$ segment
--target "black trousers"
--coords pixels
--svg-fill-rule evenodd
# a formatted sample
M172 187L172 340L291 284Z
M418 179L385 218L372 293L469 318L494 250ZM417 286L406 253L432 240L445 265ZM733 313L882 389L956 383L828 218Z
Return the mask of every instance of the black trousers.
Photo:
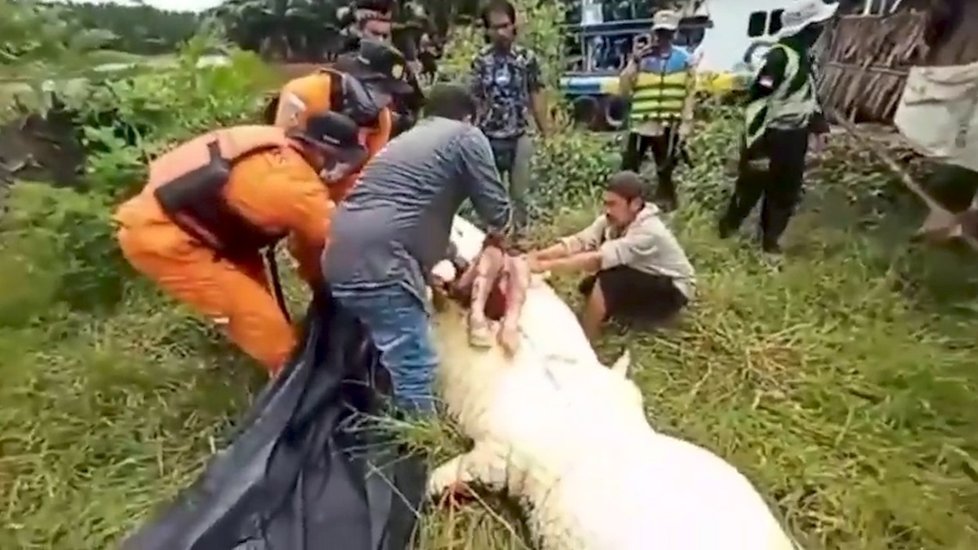
M675 200L675 188L673 180L673 173L676 166L679 153L678 135L674 134L674 129L666 127L661 135L652 137L630 132L627 137L626 147L622 157L621 169L639 172L647 153L651 150L657 173L657 180L656 197Z
M675 316L688 303L688 299L679 290L670 277L645 273L626 266L616 266L586 277L580 283L577 290L585 296L590 296L597 282L605 298L608 317L626 320L641 320L655 324L664 322Z
M760 226L764 249L776 249L780 238L786 228L800 198L802 190L809 133L807 128L793 130L769 129L751 151L742 151L734 193L720 222L721 235L736 231L758 202L762 200Z

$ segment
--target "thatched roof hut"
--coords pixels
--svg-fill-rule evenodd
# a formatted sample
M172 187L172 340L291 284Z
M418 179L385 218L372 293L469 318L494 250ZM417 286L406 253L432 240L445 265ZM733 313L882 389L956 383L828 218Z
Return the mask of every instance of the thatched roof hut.
M908 68L923 65L959 65L978 61L978 0L865 0L872 3L870 12L878 15L864 15L866 3L859 1L843 1L840 7L843 14L825 33L820 61L821 70L819 92L823 104L855 121L890 122L900 100Z

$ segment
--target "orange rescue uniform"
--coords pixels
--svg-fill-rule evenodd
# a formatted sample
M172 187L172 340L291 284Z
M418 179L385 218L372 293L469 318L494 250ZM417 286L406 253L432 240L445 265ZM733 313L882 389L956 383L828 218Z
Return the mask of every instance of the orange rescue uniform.
M353 83L353 77L344 77L351 80L345 84L343 74L324 68L305 76L294 79L286 83L281 90L273 124L282 128L304 127L309 117L335 109L340 109L353 101L355 96L360 95L353 89L363 90L362 86ZM387 144L391 137L393 122L393 116L389 108L383 107L377 117L376 126L360 128L360 142L368 151L369 160ZM331 196L335 202L341 201L356 182L360 174L356 171L335 184L331 185Z
M224 326L230 339L274 374L282 367L297 342L295 332L272 294L260 251L288 235L291 252L298 262L300 275L313 286L321 279L319 263L334 206L327 187L281 128L266 126L242 126L208 133L180 146L151 163L149 181L141 193L121 205L114 215L119 227L117 237L126 259L140 272L157 282L166 292Z

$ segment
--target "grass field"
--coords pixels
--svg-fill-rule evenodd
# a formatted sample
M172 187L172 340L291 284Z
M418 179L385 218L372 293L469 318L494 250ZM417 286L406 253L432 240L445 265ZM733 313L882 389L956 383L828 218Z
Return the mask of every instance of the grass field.
M978 548L978 323L975 258L944 250L919 251L906 241L917 221L900 215L900 205L871 228L861 227L862 209L825 179L816 181L788 236L788 257L779 272L757 254L746 237L721 243L713 235L713 205L691 199L672 223L700 273L699 298L677 329L658 335L611 331L598 350L607 358L630 348L653 426L709 447L741 468L762 489L809 548L866 550ZM58 254L58 236L36 229L4 232L0 262L0 388L0 548L102 550L140 521L151 508L191 481L261 382L260 371L194 318L140 282L128 286L122 305L109 313L88 312L59 297L67 260ZM503 515L475 506L425 517L423 548L489 550L524 547ZM584 224L592 212L583 206L538 231L541 241ZM30 213L30 187L16 188L10 210ZM445 458L459 441L440 441L436 459ZM561 278L557 287L569 292L573 281Z

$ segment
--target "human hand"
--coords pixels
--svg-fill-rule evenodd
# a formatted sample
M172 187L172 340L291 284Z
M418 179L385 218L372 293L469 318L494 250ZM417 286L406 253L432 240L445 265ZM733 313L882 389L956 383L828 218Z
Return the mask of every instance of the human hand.
M811 149L813 153L817 154L821 154L827 147L828 143L828 133L821 133L819 134L814 134L810 137L809 144Z
M439 287L446 288L455 280L458 275L456 268L449 260L442 260L435 265L432 269L431 274L433 282Z
M497 339L505 354L510 357L514 356L519 349L520 339L520 333L518 327L510 323L504 323L497 335Z
M693 120L683 120L680 124L678 128L678 133L679 137L685 139L691 134L693 126Z
M525 260L531 274L532 273L544 273L547 269L545 263L545 261L538 259L535 255L531 254L525 255Z
M650 41L641 39L634 42L631 53L631 58L636 62L640 61L642 58L651 54L653 50L653 45Z

